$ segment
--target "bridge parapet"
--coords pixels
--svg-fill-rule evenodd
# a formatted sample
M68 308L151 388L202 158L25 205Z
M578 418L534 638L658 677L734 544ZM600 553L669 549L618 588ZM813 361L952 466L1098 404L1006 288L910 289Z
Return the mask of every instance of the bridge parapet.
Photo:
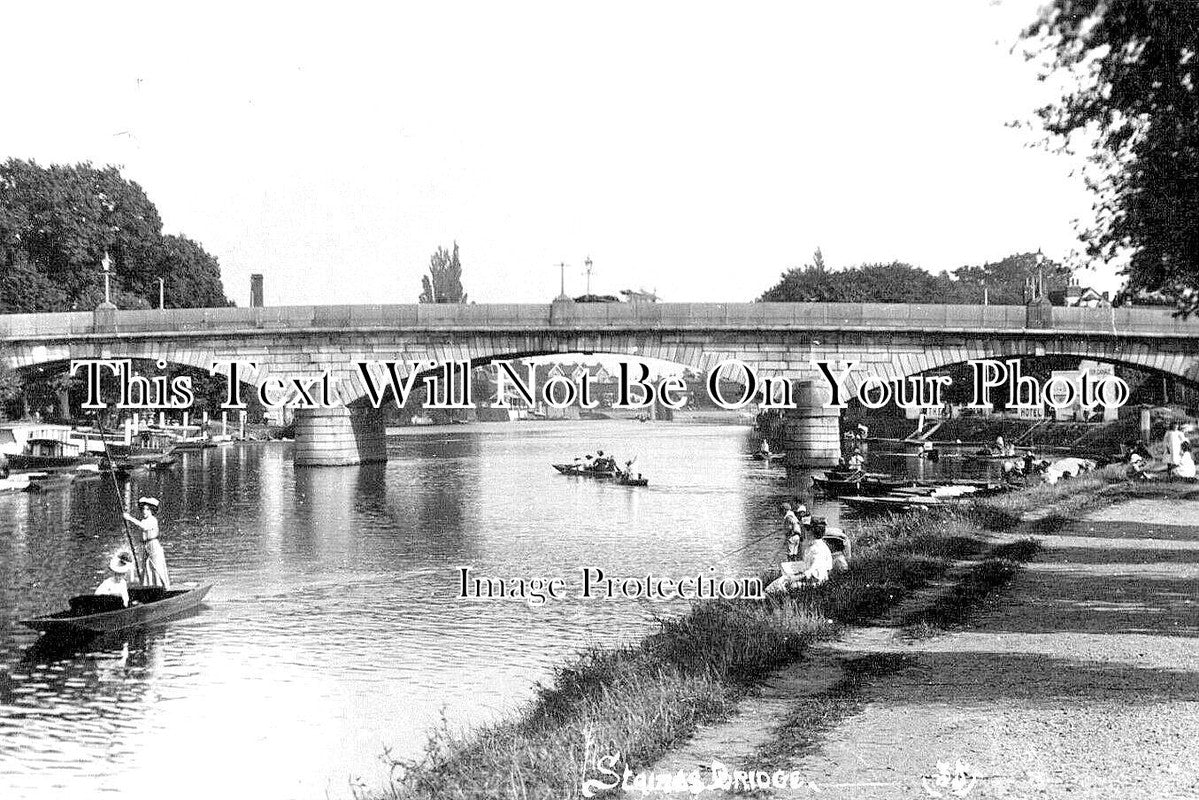
M63 339L92 336L117 337L230 334L261 331L424 331L781 330L889 330L909 332L1030 332L1025 306L980 306L925 304L731 303L663 303L651 304L599 303L574 305L568 313L551 318L550 304L469 304L347 305L117 311L111 325L100 326L93 312L0 315L0 340ZM1054 307L1051 332L1109 336L1152 336L1199 338L1199 320L1176 318L1170 309L1152 308L1091 309Z

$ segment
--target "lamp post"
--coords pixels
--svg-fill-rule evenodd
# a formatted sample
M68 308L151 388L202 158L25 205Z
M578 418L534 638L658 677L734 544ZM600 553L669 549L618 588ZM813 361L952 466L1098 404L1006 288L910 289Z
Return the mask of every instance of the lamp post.
M589 256L585 260L584 264L586 269L586 294L590 295L590 280L593 263Z
M1036 255L1038 291L1038 295L1042 297L1045 295L1044 279L1043 274L1043 266L1045 258L1041 249L1039 247Z
M159 310L164 310L165 306L164 302L165 290L165 280L162 276L158 278L159 286Z
M111 261L109 253L105 251L101 264L102 268L105 285L105 298L104 303L111 306L110 293L110 279L111 275L110 270Z
M563 262L558 265L560 268L560 293L559 298L565 298L566 296L564 286L564 273L566 264Z

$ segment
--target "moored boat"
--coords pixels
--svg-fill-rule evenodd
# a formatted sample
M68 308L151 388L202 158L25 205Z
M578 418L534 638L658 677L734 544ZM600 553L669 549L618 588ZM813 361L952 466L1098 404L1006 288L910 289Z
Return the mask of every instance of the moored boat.
M214 448L218 445L206 436L201 438L196 438L182 439L174 446L173 451L190 452L200 451L206 449Z
M880 495L911 485L911 481L886 477L874 477L861 472L842 479L826 477L812 477L813 485L823 491L826 495L837 497L849 494L858 494L871 496Z
M859 510L872 511L905 511L935 506L945 505L946 501L940 498L913 495L907 496L856 496L848 495L838 498L843 502L850 506Z
M0 493L17 492L26 491L30 485L30 479L28 474L15 474L5 478L0 479Z
M65 638L81 638L145 627L177 617L199 607L212 587L212 583L165 591L156 587L129 587L131 604L127 607L121 606L119 599L109 595L84 595L70 599L71 609L20 621L25 626L53 636Z
M50 491L67 488L75 481L75 475L71 472L60 471L49 473L45 472L33 473L28 474L29 482L29 490L34 491Z
M35 471L51 469L72 468L82 465L99 463L100 459L98 455L86 455L74 451L59 440L46 440L30 440L27 444L26 452L7 455L9 469L16 471Z

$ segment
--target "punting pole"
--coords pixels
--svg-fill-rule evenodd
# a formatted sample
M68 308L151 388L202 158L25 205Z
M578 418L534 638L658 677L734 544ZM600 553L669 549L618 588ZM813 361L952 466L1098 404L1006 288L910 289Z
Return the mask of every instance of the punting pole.
M140 584L142 580L141 571L138 565L137 552L134 546L128 522L124 516L125 509L123 496L117 483L116 474L116 465L109 452L103 428L100 428L101 440L109 467L111 483L118 502L118 506L122 513L122 522L125 534L134 562L135 576Z

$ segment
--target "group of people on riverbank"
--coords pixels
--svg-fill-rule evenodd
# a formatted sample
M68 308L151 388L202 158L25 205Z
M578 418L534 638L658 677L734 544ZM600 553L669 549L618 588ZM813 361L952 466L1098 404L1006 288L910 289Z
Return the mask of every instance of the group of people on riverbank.
M1172 478L1186 480L1196 480L1199 475L1194 455L1194 448L1180 422L1170 424L1162 439L1162 465L1156 467L1153 463L1153 457L1147 445L1142 441L1126 442L1124 446L1128 467L1129 476L1135 479L1150 480L1165 476Z
M782 594L794 588L819 585L827 581L831 574L848 570L851 550L850 540L841 528L828 526L825 519L812 516L804 503L798 501L782 503L781 507L786 558L781 565L782 575L765 588L768 594Z

